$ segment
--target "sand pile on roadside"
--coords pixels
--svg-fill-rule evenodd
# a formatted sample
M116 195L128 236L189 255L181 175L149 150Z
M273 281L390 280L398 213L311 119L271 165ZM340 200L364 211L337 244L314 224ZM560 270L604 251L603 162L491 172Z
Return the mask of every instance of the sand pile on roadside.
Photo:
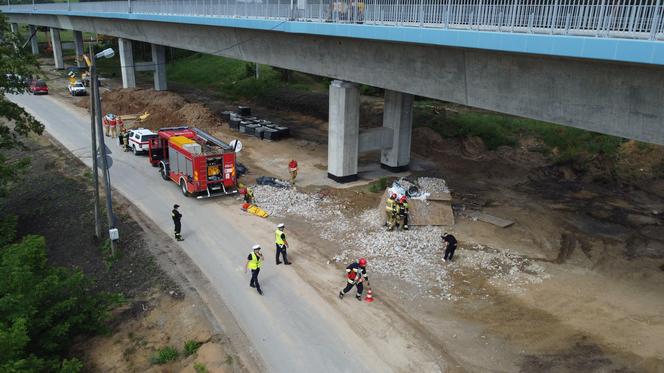
M221 122L205 105L197 103L187 103L176 112L183 118L183 122L190 125L195 125L196 127L207 128L221 126Z
M209 108L202 104L196 103L189 103L182 97L175 93L164 91L156 91L152 89L114 89L102 93L102 107L104 113L113 113L119 115L137 114L146 112L150 113L150 117L140 125L153 129L163 127L186 125L207 129L217 127L221 125L220 121ZM77 104L81 107L88 108L89 98L83 98Z

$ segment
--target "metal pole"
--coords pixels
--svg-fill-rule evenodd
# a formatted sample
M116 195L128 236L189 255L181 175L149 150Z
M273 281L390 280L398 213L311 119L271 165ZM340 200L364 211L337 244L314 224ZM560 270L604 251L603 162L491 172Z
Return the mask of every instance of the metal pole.
M660 16L659 17L660 7L660 0L657 0L657 1L652 22L650 34L650 40L655 40Z
M97 156L96 133L95 126L96 122L95 117L96 112L95 109L94 90L92 84L92 74L93 70L90 66L90 91L91 89L90 98L90 113L91 119L90 123L91 145L92 162L93 172L94 213L95 225L95 238L101 238L101 225L99 188L98 171ZM90 55L93 56L93 44L90 42Z
M128 2L128 13L132 13L131 2L131 0L127 0Z
M108 168L107 156L102 123L102 114L99 88L96 71L96 62L95 55L91 53L92 67L92 71L95 73L90 75L93 81L95 100L96 122L97 126L96 127L101 159L105 182L104 185L106 197L106 209L109 231L114 228L112 205L112 200L110 180L110 176ZM115 242L110 239L111 252L111 256L115 256Z

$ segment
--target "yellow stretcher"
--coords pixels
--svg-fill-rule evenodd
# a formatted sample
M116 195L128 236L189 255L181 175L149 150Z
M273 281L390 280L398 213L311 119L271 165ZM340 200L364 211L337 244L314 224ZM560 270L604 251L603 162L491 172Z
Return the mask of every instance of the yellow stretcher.
M255 205L250 205L250 206L246 208L246 210L247 212L252 214L263 218L267 218L269 215L269 213Z

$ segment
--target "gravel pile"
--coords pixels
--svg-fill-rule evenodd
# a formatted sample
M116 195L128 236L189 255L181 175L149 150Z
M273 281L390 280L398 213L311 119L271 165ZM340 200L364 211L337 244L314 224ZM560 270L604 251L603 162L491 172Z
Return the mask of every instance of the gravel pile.
M517 292L525 285L539 282L548 277L542 266L509 251L491 249L478 245L469 248L459 247L453 264L442 262L442 227L413 227L408 231L397 231L387 232L384 226L385 217L382 209L369 209L356 216L349 217L344 214L340 204L331 197L298 192L293 189L276 188L268 186L254 186L254 192L258 205L275 216L281 217L290 216L303 218L319 230L321 239L334 240L342 250L332 260L346 264L361 256L370 260L370 272L396 277L419 290L419 294L412 295L456 301L462 292L454 288L465 284L456 284L454 275L477 271L486 276L491 284L505 286ZM448 190L445 183L433 178L420 178L419 182L429 191L439 192Z
M422 193L427 193L431 194L438 193L449 193L449 189L446 184L446 183L443 179L439 178L424 177L420 177L417 181L419 188Z
M330 209L322 209L323 206L329 205L329 201L325 198L318 195L311 195L298 192L294 189L288 188L276 188L271 186L257 185L252 187L257 205L269 212L272 216L283 217L290 215L316 220L320 219L328 211L322 211Z

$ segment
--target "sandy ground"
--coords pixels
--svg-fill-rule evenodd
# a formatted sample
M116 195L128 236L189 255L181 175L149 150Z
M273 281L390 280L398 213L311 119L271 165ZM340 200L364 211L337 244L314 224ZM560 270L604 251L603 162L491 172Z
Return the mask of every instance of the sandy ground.
M531 372L624 371L664 372L664 298L660 295L664 282L663 203L661 195L638 189L560 181L540 174L538 166L521 162L515 154L480 157L459 154L457 144L449 144L448 151L414 157L418 166L414 173L443 176L455 195L455 204L467 208L479 206L483 211L517 221L511 228L503 229L459 215L457 224L451 230L461 242L456 263L441 264L437 251L430 253L438 268L457 267L449 282L455 300L415 296L423 290L389 275L371 276L377 301L370 305L347 299L341 302L336 298L337 289L342 285L341 270L343 264L331 260L348 249L322 237L323 231L308 220L295 216L262 220L236 212L238 229L261 227L268 233L277 221L287 221L292 244L291 255L302 278L317 287L330 306L347 313L364 333L367 342L386 353L386 359L392 362L411 359L422 354L436 357L438 363L425 371L527 371ZM294 156L301 162L301 183L313 185L302 189L312 192L325 169L326 147L317 143L296 139L272 143L244 137L224 128L217 130L222 138L240 137L246 146L240 158L251 170L248 180L264 174L285 178L287 161ZM506 252L542 266L546 275L538 283L518 283L494 281L497 268L466 266L463 259L491 250ZM340 204L358 201L360 206L375 206L379 198L358 186L338 198ZM406 335L405 344L393 344L393 335ZM219 205L230 208L237 202L224 199ZM273 238L267 233L263 238L268 244ZM348 216L358 215L363 211L350 211Z

